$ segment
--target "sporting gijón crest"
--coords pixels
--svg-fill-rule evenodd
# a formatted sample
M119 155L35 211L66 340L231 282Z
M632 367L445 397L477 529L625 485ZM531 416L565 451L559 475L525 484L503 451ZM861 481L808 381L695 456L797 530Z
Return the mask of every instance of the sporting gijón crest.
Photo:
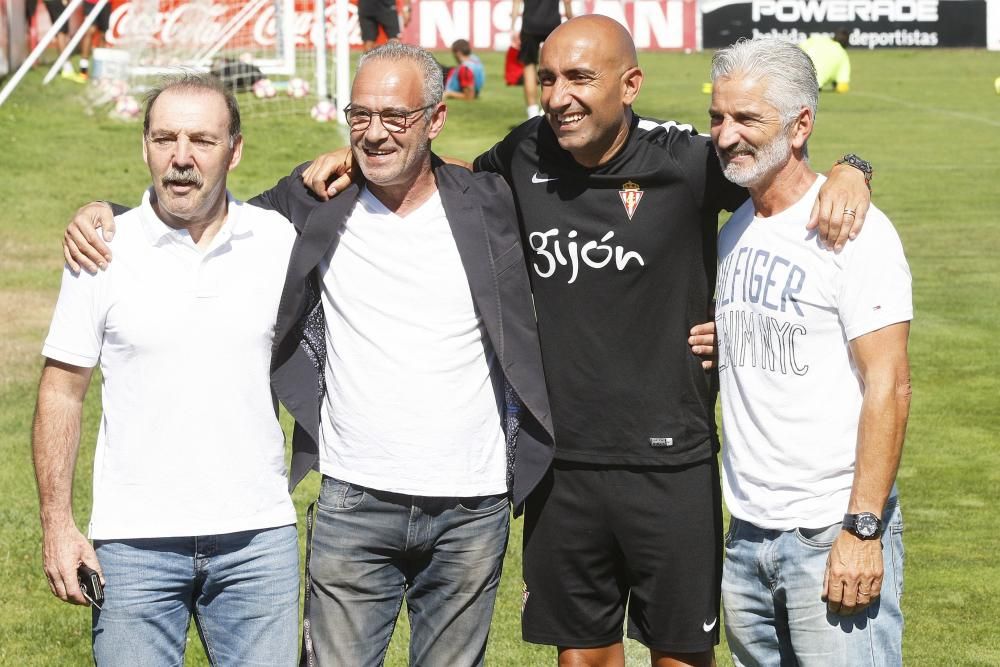
M631 220L644 194L637 183L630 181L623 184L622 189L618 193L627 213L629 220Z

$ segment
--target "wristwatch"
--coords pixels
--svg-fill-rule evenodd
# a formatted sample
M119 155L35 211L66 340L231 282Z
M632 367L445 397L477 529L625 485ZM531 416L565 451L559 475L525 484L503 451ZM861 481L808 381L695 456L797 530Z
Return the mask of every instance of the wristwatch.
M871 180L873 176L873 169L871 163L852 153L845 155L836 162L835 165L846 164L859 169L864 175L865 183L871 191Z
M872 512L862 512L856 514L846 513L844 517L842 525L844 529L849 531L862 540L878 539L881 535L883 530L883 524L880 518Z

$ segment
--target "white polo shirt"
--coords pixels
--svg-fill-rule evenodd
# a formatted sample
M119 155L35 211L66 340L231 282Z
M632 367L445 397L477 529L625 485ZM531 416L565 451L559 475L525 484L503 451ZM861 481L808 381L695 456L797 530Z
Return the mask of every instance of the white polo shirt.
M277 310L295 232L282 216L229 198L227 221L205 251L197 247L186 230L174 230L161 222L152 209L148 190L140 207L119 217L112 247L114 258L107 270L94 275L64 271L59 299L43 352L46 357L80 367L101 366L103 408L94 465L94 501L89 534L94 540L220 534L294 524L295 512L287 490L283 438L269 384L269 366Z

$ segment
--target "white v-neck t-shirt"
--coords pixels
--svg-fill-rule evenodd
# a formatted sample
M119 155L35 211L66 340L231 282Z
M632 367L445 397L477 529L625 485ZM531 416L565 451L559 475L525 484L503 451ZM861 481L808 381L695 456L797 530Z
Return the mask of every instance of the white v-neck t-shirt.
M501 422L503 393L490 369L496 360L480 316L475 307L464 267L438 192L404 218L390 211L365 188L340 232L339 242L320 264L327 333L326 398L321 407L320 470L325 475L379 490L422 496L472 496L506 492L505 440Z

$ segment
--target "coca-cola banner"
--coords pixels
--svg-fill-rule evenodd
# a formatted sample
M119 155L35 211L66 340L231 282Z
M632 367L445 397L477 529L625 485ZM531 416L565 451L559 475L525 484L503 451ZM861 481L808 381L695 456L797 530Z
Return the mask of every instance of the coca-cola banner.
M841 27L849 30L851 47L871 49L901 47L983 47L987 45L987 0L708 0L702 4L703 47L716 48L728 45L742 37L750 38L762 34L783 37L793 41L802 41L813 33L831 33Z
M238 0L211 2L188 2L184 0L160 0L158 10L154 16L146 10L150 3L125 0L112 0L110 27L105 37L110 46L121 44L138 35L152 46L176 45L191 46L206 46L214 43L227 32L233 33L226 42L235 45L245 45L249 48L268 48L273 46L277 38L276 3L271 1L253 2ZM304 48L312 46L314 16L312 3L296 2L296 13L293 25L297 45ZM331 2L326 8L326 40L333 46L335 39L334 22L335 8ZM349 4L351 33L355 33L351 42L361 45L360 36L357 30L356 4Z
M455 39L467 38L475 49L505 50L509 46L511 7L511 0L413 0L412 19L402 32L401 40L428 48L446 50ZM155 17L133 9L137 4L126 0L112 0L111 26L107 38L110 45L119 44L138 33L146 40L159 45L193 42L202 45L212 44L223 34L241 9L255 4L244 0L209 3L161 0ZM639 48L658 50L697 49L697 0L575 0L574 13L596 13L613 17L630 29ZM265 48L273 45L276 38L275 2L261 2L233 38L233 42ZM312 46L314 14L312 2L297 1L294 25L297 46L305 48ZM335 6L332 0L325 7L325 39L331 47L336 41ZM355 47L361 46L355 3L348 4L348 42Z

